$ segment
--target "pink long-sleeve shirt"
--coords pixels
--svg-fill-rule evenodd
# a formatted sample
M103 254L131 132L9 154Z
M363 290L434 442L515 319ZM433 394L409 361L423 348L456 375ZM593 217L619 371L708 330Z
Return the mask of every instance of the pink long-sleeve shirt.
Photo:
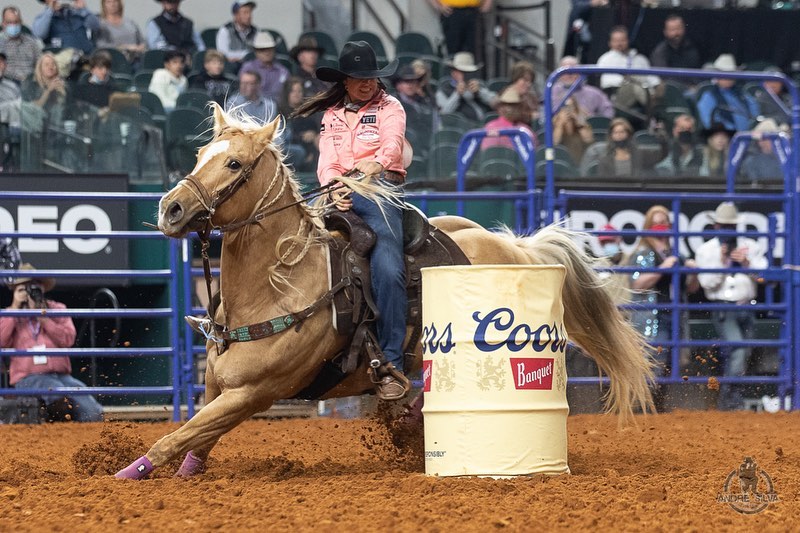
M1 316L0 321L0 347L18 350L27 350L42 346L47 349L54 348L68 348L74 344L76 331L72 318L67 316L59 317L46 317L39 322L40 326L36 325L37 321L24 317ZM12 386L25 377L32 374L54 373L67 374L71 373L71 365L69 356L46 356L46 362L38 364L41 359L34 360L33 356L13 356L10 362L10 382ZM52 309L66 309L65 305L55 301L47 300L47 308Z
M352 129L348 124L345 110L343 106L328 109L323 116L320 134L320 154L317 173L321 185L326 185L333 179L354 168L357 163L363 160L376 161L386 169L405 175L402 158L406 121L405 111L399 101L394 97L381 90L373 99L358 111L356 124Z

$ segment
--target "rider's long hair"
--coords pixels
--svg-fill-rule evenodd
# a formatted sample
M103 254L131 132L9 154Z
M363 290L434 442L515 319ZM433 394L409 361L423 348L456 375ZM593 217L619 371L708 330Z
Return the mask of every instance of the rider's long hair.
M342 104L347 93L344 84L344 79L336 82L328 90L311 97L304 102L293 111L290 118L299 117L307 117L318 112L323 112L332 107L338 106ZM378 87L382 90L386 90L386 85L378 78Z

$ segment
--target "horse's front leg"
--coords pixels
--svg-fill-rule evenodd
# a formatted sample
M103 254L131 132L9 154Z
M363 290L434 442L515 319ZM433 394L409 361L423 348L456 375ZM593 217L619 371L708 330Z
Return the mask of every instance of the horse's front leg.
M207 405L194 417L179 429L159 439L147 453L117 473L115 477L125 479L141 479L147 476L150 472L192 449L202 450L206 448L210 449L221 435L229 431L256 412L268 408L272 402L254 401L258 396L252 387L227 390Z

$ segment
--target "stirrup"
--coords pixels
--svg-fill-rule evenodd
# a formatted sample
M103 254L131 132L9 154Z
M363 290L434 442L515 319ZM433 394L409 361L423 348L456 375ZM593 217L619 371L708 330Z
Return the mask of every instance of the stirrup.
M411 383L402 372L398 371L392 363L385 363L376 368L369 368L368 371L371 381L375 384L376 389L376 393L381 400L388 401L396 401L404 398L407 393L411 390Z

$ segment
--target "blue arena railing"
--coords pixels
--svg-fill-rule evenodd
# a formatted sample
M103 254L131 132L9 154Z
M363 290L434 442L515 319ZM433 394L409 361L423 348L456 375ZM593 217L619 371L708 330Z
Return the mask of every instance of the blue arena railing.
M161 308L79 309L49 310L49 316L69 316L79 318L165 318L169 325L169 345L161 347L70 348L38 350L26 350L0 349L0 357L41 355L50 356L68 355L72 357L171 357L171 384L162 386L113 386L78 388L67 387L49 390L15 388L0 388L0 396L40 396L56 392L72 395L97 394L112 396L143 395L155 395L170 396L173 409L173 420L180 420L183 384L180 375L183 347L179 334L184 312L178 297L180 264L184 261L178 254L181 241L169 240L167 245L168 255L168 268L158 269L93 269L87 270L37 269L37 276L51 277L63 280L100 278L133 280L137 279L156 280L168 284L169 307ZM157 202L162 195L158 193L135 193L57 192L14 192L0 191L0 202L11 200L57 200L74 199L98 201ZM165 236L157 231L144 231L117 230L106 231L2 232L0 237L25 238L100 238L126 240L165 240ZM39 310L5 310L0 310L0 315L27 317L41 315ZM18 277L30 275L23 272L5 270L0 272L0 277Z

